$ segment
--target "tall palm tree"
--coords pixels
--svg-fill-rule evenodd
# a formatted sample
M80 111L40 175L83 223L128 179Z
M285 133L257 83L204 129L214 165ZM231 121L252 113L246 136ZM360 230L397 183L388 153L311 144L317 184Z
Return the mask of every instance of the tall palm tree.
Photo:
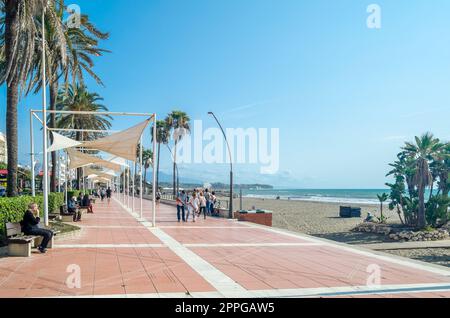
M99 103L103 100L97 93L90 93L85 86L74 85L70 84L67 92L64 90L60 90L56 109L63 111L86 111L95 112L108 111L107 107ZM112 117L108 115L95 115L91 114L87 115L61 114L56 114L56 127L66 129L73 129L78 130L82 129L93 130L107 130L111 128L111 123ZM103 133L91 132L84 132L77 131L66 133L67 136L78 141L85 141L95 139L104 135ZM78 186L79 188L81 172L79 168L77 175Z
M166 121L160 120L159 119L156 123L156 142L158 143L157 158L157 168L156 187L158 190L159 186L159 177L160 157L160 152L161 144L168 144L169 142L170 129L167 124ZM152 143L154 139L153 132L153 128L152 130Z
M419 203L418 208L418 222L417 227L422 228L426 227L425 209L425 190L433 184L433 177L430 170L429 163L444 146L441 142L430 133L426 133L420 137L415 136L415 144L407 142L403 148L403 149L409 157L415 160L416 164L416 171L414 177L413 182L418 192Z
M169 130L173 132L172 136L174 140L174 151L173 174L173 195L176 195L176 166L177 146L178 142L180 142L185 135L190 133L190 118L184 111L174 110L167 116L165 120Z
M39 26L43 22L41 17L45 9L46 15L46 19L55 31L57 41L55 45L56 50L61 56L65 56L66 46L62 23L58 18L55 9L55 1L41 0L5 0L1 2L1 8L4 13L4 25L2 25L2 43L4 46L4 68L1 72L0 82L6 82L7 86L7 105L6 126L8 149L8 173L7 192L8 196L17 196L17 168L18 160L17 156L18 150L17 123L17 105L22 92L25 90L27 81L34 66L33 61L42 38L41 28Z
M147 170L152 164L153 153L152 151L147 149L148 150L143 150L143 156L144 174L144 190L146 190L147 186ZM146 193L146 191L142 192L145 193Z
M91 56L99 56L108 51L98 48L99 39L104 40L109 38L109 33L103 33L97 29L90 23L87 14L80 17L80 27L72 28L65 26L64 31L64 35L67 47L65 53L67 54L63 57L58 50L59 36L49 19L46 18L45 30L47 47L46 50L46 75L50 90L50 110L55 110L58 93L58 82L61 77L64 81L64 85L67 90L70 79L74 85L77 82L84 86L83 70L91 75L99 84L103 85L100 79L92 70L94 64ZM34 67L28 87L28 91L34 88L35 93L39 91L42 87L42 79L41 64L42 60L38 51L34 63ZM56 190L56 152L52 152L52 172L50 184L52 192ZM65 7L63 0L59 0L55 6L56 13L62 24L63 22ZM54 129L56 118L55 114L49 114L48 126Z

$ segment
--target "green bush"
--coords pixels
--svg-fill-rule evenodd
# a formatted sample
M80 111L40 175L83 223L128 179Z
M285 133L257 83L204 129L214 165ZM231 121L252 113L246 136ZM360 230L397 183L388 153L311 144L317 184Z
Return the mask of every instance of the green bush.
M4 236L5 232L5 224L9 222L16 223L21 221L23 217L25 211L27 210L30 203L37 203L41 211L41 215L42 217L43 201L43 196L38 196L34 197L30 196L20 196L22 197L6 198L0 198L0 236ZM59 212L59 206L64 203L64 193L49 193L49 212Z
M69 201L72 197L78 197L78 196L80 192L79 190L75 190L71 191L69 191L68 190L67 195Z

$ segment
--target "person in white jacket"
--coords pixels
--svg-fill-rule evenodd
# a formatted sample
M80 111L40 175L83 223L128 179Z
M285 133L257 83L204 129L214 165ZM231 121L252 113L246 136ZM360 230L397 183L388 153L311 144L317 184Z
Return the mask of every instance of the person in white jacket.
M199 200L195 191L192 194L188 203L188 211L186 219L186 221L188 221L189 215L192 214L193 220L194 223L195 221L195 217L199 210Z

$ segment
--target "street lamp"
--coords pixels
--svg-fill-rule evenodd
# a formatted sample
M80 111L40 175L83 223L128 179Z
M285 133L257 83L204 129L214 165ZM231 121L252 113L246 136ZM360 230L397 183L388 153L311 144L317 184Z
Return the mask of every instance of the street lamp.
M230 159L230 193L229 212L229 219L233 219L233 175L232 156L230 146L226 137L226 135L220 123L217 118L213 112L208 112L208 115L212 115L219 126L222 132L227 145Z
M169 145L166 144L167 147L172 157L172 159L175 164L176 172L176 195L178 195L179 189L179 175L178 166L176 162L175 162L175 158L171 149L169 146Z

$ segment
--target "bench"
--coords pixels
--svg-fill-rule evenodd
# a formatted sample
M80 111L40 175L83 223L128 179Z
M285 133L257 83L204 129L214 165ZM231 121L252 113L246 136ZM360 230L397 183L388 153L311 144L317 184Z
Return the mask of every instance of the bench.
M60 206L60 211L61 221L64 222L74 222L74 215L75 217L76 213L70 213L67 208L67 205L64 205ZM81 216L82 215L87 213L87 207L80 207L77 209L81 212Z
M6 223L6 227L8 243L8 255L15 257L31 257L31 248L39 246L41 243L43 238L40 236L28 236L23 234L22 232L20 223ZM52 249L53 245L54 236L61 231L53 231L54 234L47 247Z

